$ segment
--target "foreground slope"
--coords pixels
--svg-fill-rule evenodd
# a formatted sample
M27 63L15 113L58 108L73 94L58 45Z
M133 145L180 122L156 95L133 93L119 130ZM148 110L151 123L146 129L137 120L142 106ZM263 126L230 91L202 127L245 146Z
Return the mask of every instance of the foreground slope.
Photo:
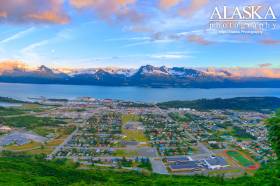
M47 162L41 159L16 157L11 158L0 158L0 186L14 186L18 185L22 186L29 185L147 185L160 185L158 186L167 185L179 186L184 185L193 185L202 186L200 185L215 186L223 185L234 186L238 185L242 186L267 185L275 186L280 185L279 174L279 165L273 165L268 168L260 170L254 177L249 177L245 176L240 178L232 179L224 179L221 177L188 176L171 176L139 173L135 172L123 172L111 170L103 170L99 169L87 170L78 170L74 164L63 162Z

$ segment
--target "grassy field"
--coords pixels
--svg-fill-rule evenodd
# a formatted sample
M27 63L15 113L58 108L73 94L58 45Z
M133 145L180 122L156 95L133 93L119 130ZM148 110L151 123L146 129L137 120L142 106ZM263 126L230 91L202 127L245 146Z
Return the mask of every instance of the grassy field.
M242 174L241 170L239 169L231 169L229 170L217 170L211 171L207 174L212 175L221 175L223 174L234 173L232 174L236 173L235 174L239 173Z
M6 118L2 118L3 122L6 125L14 127L24 127L28 129L33 129L37 127L50 126L56 126L60 124L64 124L64 121L51 118L47 117L26 116L25 116L15 116L17 117Z
M124 125L128 122L130 121L134 121L135 122L140 120L139 116L130 114L126 115L123 115L122 118L122 126L123 124L122 130L122 134L126 136L125 140L128 141L146 142L148 141L143 131L141 130L130 130L124 129Z
M137 151L133 150L127 151L129 150L123 150L119 149L121 150L116 150L113 155L116 156L123 157L127 157L138 156L138 155Z
M61 145L59 144L63 143L64 139L55 139L53 140L52 140L48 142L47 142L46 146L52 146L50 147Z
M53 150L53 148L48 147L44 146L43 148L39 148L28 151L27 154L35 155L39 154L43 154L47 155L51 153Z
M50 128L52 129L51 132L56 132L57 138L51 140L46 143L40 144L42 143L33 142L33 141L27 144L19 146L15 145L12 145L5 147L5 150L10 150L20 152L24 152L28 154L34 155L39 154L46 154L46 155L51 153L55 147L59 145L69 136L64 133L68 133L70 130L70 129L58 128ZM36 128L35 131L38 132L38 128ZM39 128L40 130L42 129L40 128ZM71 129L72 130L72 127Z
M34 141L30 142L30 143L19 146L15 145L6 146L5 149L7 150L22 151L27 151L31 149L38 148L40 148L42 144L41 143L33 142Z
M233 159L239 163L241 165L245 167L247 167L254 166L254 163L248 159L243 156L243 155L236 151L227 151L226 153Z
M126 114L128 115L123 115L122 118L122 123L124 124L128 122L129 121L139 121L140 120L139 116L132 114Z
M123 136L124 135L127 137L123 138L127 141L133 141L142 142L146 142L148 141L146 137L143 132L144 131L136 130L130 130L122 129Z
M37 134L42 136L46 136L51 133L55 133L55 128L47 127L37 127L32 130Z
M3 116L16 115L24 114L25 113L21 110L17 108L11 107L7 108L3 107L0 107L0 116Z
M51 153L55 147L62 143L65 140L63 139L55 139L50 141L45 144L38 143L33 141L27 144L19 146L15 145L6 146L5 149L6 150L10 150L20 152L25 152L28 154L34 155L37 154L46 154L46 155Z
M40 105L38 104L31 104L27 103L29 104L23 104L21 107L21 109L26 111L41 112L47 110Z

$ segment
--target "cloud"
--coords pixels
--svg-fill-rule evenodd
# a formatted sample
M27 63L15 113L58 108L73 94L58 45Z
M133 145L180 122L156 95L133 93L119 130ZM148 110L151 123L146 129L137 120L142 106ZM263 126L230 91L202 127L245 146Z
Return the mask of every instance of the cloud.
M20 50L22 51L20 51L23 55L23 56L27 57L28 55L28 57L36 59L39 58L39 55L34 51L38 48L42 46L46 45L51 41L48 39L40 41L39 42L33 43L27 46Z
M184 52L169 52L167 53L157 54L153 54L148 57L150 57L154 59L169 60L176 60L185 58L189 58L192 57Z
M212 42L205 39L201 36L194 34L189 35L187 37L187 41L189 42L198 44L203 45L208 45L212 43Z
M69 18L65 11L64 13L63 7L64 1L62 0L39 0L41 1L35 0L0 0L0 22L17 23L45 23L64 24L69 22Z
M272 66L272 64L270 63L266 63L262 64L259 64L259 67L262 68L266 68Z
M190 4L187 6L183 8L179 9L179 15L184 16L190 17L194 15L195 13L203 8L208 4L209 0L191 0Z
M142 20L143 18L143 14L139 13L133 5L136 5L136 0L70 0L70 5L71 5L75 8L81 10L90 10L96 14L96 15L104 20L112 22L113 21L121 21L138 22Z
M19 32L5 39L0 41L0 44L5 44L18 39L22 38L28 34L34 31L34 28L32 27L30 28L29 28L25 30Z
M228 68L217 68L211 67L213 68L209 68L204 72L213 75L229 76L230 75L232 77L238 77L236 78L243 77L257 77L276 78L280 78L280 69L278 68L244 68L240 67Z
M168 9L174 6L175 6L183 0L160 0L159 5L161 9Z
M47 48L49 52L54 53L55 53L55 48L50 48L50 47L60 43L61 42L66 40L70 40L72 39L71 34L71 30L67 29L65 29L58 32L53 36L46 38L43 39L29 44L19 50L19 54L17 57L24 60L25 61L32 62L33 65L38 64L43 64L46 62L51 63L55 57L52 53L52 58L51 60L47 57L45 52L41 52L43 51Z
M0 17L7 17L7 13L4 11L0 11Z
M0 73L1 75L4 71L5 72L11 71L17 68L19 68L27 70L30 68L27 65L20 61L14 60L2 60L4 61L0 61Z
M261 44L268 45L276 45L280 44L280 40L270 39L264 39L260 41Z

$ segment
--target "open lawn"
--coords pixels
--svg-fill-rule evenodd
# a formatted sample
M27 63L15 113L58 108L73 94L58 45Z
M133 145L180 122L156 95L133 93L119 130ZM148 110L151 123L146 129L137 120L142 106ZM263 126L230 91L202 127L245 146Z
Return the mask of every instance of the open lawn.
M237 151L227 151L226 153L233 159L239 163L241 165L247 168L255 165L254 164L254 163L248 159L244 157L244 156Z
M214 170L209 172L208 174L211 175L219 175L231 173L241 173L241 170L239 169L232 169L228 170Z
M40 148L42 144L41 143L33 142L33 141L29 143L24 145L19 146L15 145L6 146L5 149L7 150L22 151L27 151L31 149L38 148Z
M122 131L123 135L127 136L124 138L124 140L129 141L145 142L149 142L148 141L144 133L142 132L144 131L138 130L130 130L122 129Z
M123 115L122 118L122 123L124 124L128 122L129 121L139 121L140 119L138 115L130 114L126 114L128 115Z
M22 109L26 111L41 112L45 110L47 110L40 105L38 104L31 104L27 103L29 104L24 104L21 106L21 110Z
M134 150L125 150L119 149L121 150L117 150L114 152L114 156L125 157L139 156L138 155L138 153Z
M146 142L148 141L143 131L144 130L130 130L124 129L124 126L127 122L132 121L139 121L139 116L130 114L126 115L123 115L122 118L122 123L123 125L122 130L122 134L126 136L125 139L127 141L133 141L142 142Z
M0 107L0 116L4 116L15 115L25 114L24 113L23 111L19 109L14 107L10 107L6 108L4 107Z
M2 118L3 121L2 122L6 125L14 127L24 127L28 129L33 129L37 127L50 126L56 126L60 124L65 124L65 122L64 121L51 118L47 117L26 116L25 116L15 116L17 117L6 118Z
M48 142L47 142L46 146L57 146L61 144L62 142L63 144L64 139L56 139L52 140Z
M38 154L43 154L47 155L51 153L53 150L53 148L47 147L42 147L44 148L39 148L28 151L27 154L35 155Z
M34 129L32 130L37 134L42 136L46 136L51 133L55 133L55 128L45 127L37 127Z
M27 144L19 146L15 145L6 146L5 149L6 150L10 150L20 152L24 152L28 154L34 155L39 154L49 154L53 151L54 147L58 145L64 141L62 140L58 139L60 140L55 140L51 141L45 145L44 145L40 143L35 142L31 142Z

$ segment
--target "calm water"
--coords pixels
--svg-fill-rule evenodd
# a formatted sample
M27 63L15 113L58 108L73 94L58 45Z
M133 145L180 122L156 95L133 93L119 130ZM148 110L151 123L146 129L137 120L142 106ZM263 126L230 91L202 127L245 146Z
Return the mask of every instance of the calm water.
M0 102L0 107L18 107L22 105L20 104L10 103Z
M208 89L186 88L154 88L132 87L114 87L92 86L68 85L47 85L25 84L18 84L0 83L0 96L26 100L26 99L31 98L43 96L49 98L62 98L73 99L79 97L85 96L89 96L95 98L106 98L126 100L136 101L151 102L159 102L173 100L191 100L205 98L226 98L239 97L262 96L269 96L280 97L280 88L271 89L271 88L260 89L258 88L230 88Z

